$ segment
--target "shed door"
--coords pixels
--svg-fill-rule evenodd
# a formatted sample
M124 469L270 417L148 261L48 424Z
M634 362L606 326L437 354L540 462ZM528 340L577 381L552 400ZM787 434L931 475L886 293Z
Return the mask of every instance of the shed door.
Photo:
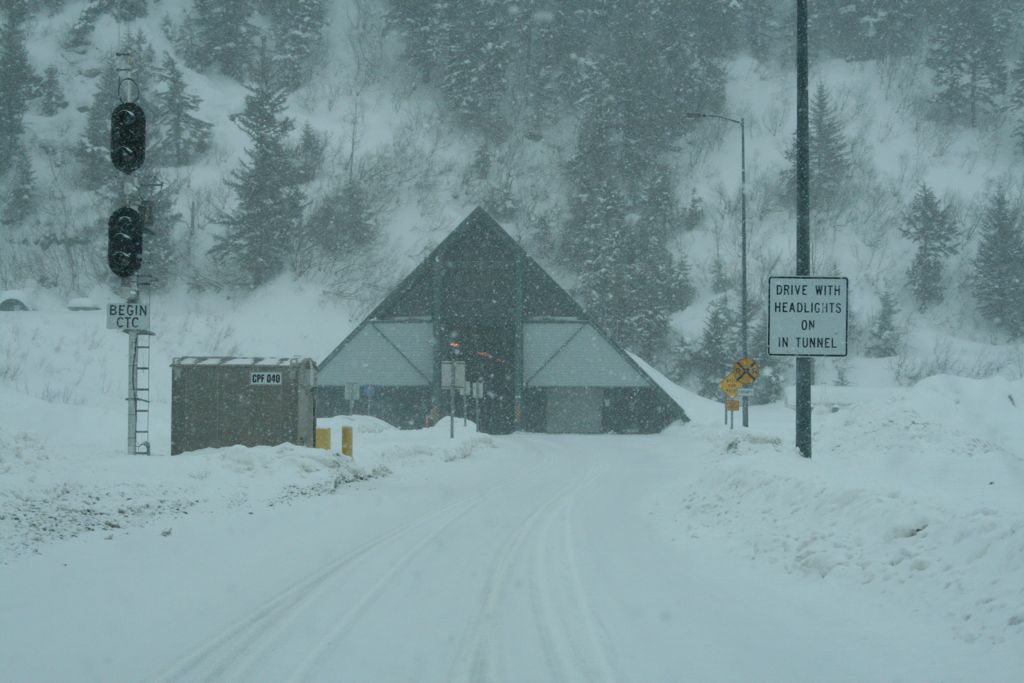
M546 432L551 433L600 433L602 429L602 413L603 389L599 387L551 387L547 390L546 405Z

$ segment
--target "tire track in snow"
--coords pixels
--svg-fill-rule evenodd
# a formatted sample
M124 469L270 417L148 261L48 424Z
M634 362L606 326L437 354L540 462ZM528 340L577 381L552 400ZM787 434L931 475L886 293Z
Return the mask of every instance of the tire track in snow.
M533 543L529 578L531 607L546 648L551 650L559 662L562 673L557 680L564 681L623 683L629 679L614 669L607 654L611 649L608 639L602 639L599 634L603 629L595 616L579 573L575 554L571 519L577 503L579 492L596 480L607 467L591 467L581 483L566 495L545 519Z
M601 671L592 671L592 676L585 678L588 682L604 680L610 683L629 683L632 678L615 666L613 640L593 609L593 605L584 588L575 547L577 542L573 532L572 519L579 497L575 494L568 503L562 516L561 539L555 539L555 546L564 550L570 579L571 593L575 606L574 613L581 617L585 630L586 643L577 643L577 656L582 655L585 661L594 661ZM590 484L609 469L609 465L605 463L596 469L586 484ZM565 622L566 633L573 633L575 623ZM586 659L587 655L598 655L590 660Z
M467 625L447 680L470 683L480 683L507 678L496 658L502 632L502 603L514 599L509 592L517 577L524 578L528 593L532 632L547 670L545 679L561 681L618 682L627 680L612 667L605 653L610 650L606 639L598 636L602 630L587 599L570 545L572 541L571 515L575 508L578 493L598 477L604 468L591 467L583 476L578 477L546 499L525 519L496 553L485 582L477 615ZM513 672L508 680L522 680L522 672Z
M499 630L501 615L498 609L500 601L505 596L511 572L522 547L538 522L563 495L579 484L574 482L562 488L536 508L509 537L496 553L488 571L480 601L481 607L476 615L467 626L462 644L458 650L449 680L454 682L481 683L493 680L491 675L493 638ZM557 671L559 662L553 658L553 653L545 649L545 654L549 667Z
M452 523L478 505L493 489L455 501L424 517L397 527L364 543L351 552L308 577L294 584L216 636L211 643L202 645L156 679L157 683L179 683L183 681L202 681L219 683L229 680L249 681L246 674L267 656L269 645L277 641L277 634L294 621L322 590L327 582L349 566L373 552L427 526L436 525L416 547L417 551L439 535ZM403 556L403 562L416 553L410 552Z
M430 545L447 529L472 509L478 506L485 496L482 494L475 498L473 504L448 517L440 526L424 537L399 557L385 573L364 592L359 600L334 625L286 679L288 683L321 679L309 676L316 671L320 663L335 650L335 646L355 623L358 618L383 594L384 590L400 572L408 566L417 555Z

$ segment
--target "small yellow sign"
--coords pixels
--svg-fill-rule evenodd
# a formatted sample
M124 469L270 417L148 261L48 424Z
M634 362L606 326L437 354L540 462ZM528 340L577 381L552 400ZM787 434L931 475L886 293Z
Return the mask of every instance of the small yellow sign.
M316 428L315 437L315 447L319 449L330 450L331 448L331 432L330 428Z
M736 362L732 374L741 385L746 386L751 384L758 379L760 371L759 366L755 360L748 358L743 358Z
M720 384L720 388L728 397L733 398L742 385L737 381L733 374L729 374Z
M726 410L733 412L740 410L740 401L737 399L729 399L725 401L726 405Z

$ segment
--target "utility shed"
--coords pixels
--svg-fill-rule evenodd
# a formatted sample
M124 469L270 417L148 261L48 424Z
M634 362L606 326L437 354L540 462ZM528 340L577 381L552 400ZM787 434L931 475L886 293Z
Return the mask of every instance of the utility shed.
M287 443L312 447L315 442L315 390L318 370L315 362L307 358L228 357L191 356L172 360L171 455L204 448L238 445L251 446Z
M414 428L438 421L451 405L441 385L442 361L465 361L467 381L484 383L479 425L482 432L498 434L518 430L559 433L656 432L675 420L688 421L683 409L622 349L616 345L492 217L478 207L412 271L320 365L317 408L321 417L348 413L350 408L379 417L399 427ZM346 398L346 385L360 388L357 399L351 387ZM462 414L462 400L456 402L456 414Z

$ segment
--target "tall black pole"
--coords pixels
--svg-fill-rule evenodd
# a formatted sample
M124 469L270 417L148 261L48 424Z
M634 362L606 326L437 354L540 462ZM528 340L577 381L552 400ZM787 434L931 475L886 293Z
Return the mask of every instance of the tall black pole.
M746 181L745 158L745 118L740 118L741 140L741 258L742 262L741 275L741 330L743 359L749 358L748 339L748 304L747 281L747 230L745 189ZM742 396L742 427L749 427L749 397Z
M798 276L809 276L811 272L810 229L809 107L808 98L808 21L807 0L797 0L797 224L796 267ZM811 401L811 386L813 378L813 359L809 357L796 357L796 445L803 457L810 458L812 454Z

